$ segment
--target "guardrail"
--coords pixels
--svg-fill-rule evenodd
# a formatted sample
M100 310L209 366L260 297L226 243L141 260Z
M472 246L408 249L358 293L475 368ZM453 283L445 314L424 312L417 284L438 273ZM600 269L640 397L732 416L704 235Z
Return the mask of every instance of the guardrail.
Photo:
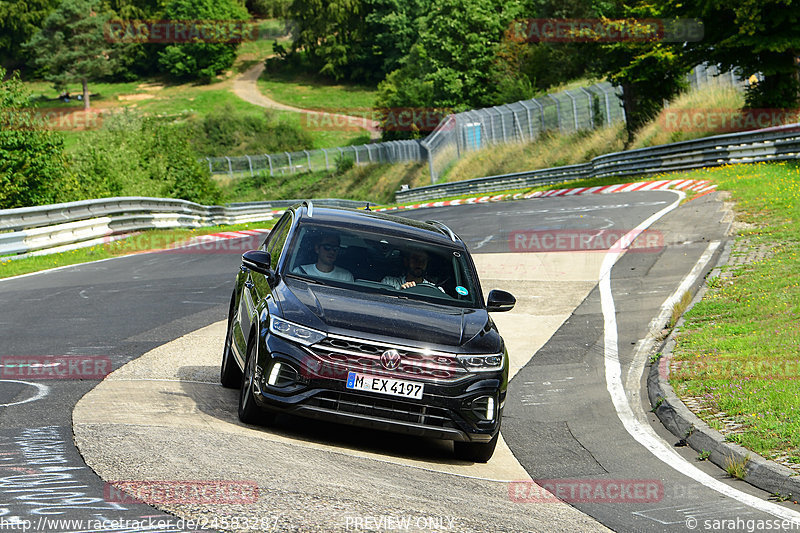
M118 197L33 207L0 210L0 255L9 258L18 258L33 254L52 253L105 243L119 235L147 229L188 228L269 220L289 206L300 201L294 200L232 204L227 206L206 206L183 200L140 197ZM335 199L319 199L314 201L321 205L332 205L348 207L364 207L368 203Z
M206 206L182 200L136 197L120 197L35 207L0 210L0 255L16 257L39 253L62 251L105 242L117 235L153 228L187 228L268 220L297 200L231 204L227 206ZM477 194L530 187L593 177L638 175L739 163L798 159L800 155L800 123L749 132L730 134L599 156L587 163L462 181L398 191L395 198L399 202L409 202L470 194ZM351 207L364 207L368 202L332 199L317 199L318 204Z
M722 135L652 147L608 154L594 158L588 163L472 179L397 191L394 196L398 203L421 201L468 194L477 194L524 188L594 177L639 175L750 162L775 161L800 158L800 123L765 129Z

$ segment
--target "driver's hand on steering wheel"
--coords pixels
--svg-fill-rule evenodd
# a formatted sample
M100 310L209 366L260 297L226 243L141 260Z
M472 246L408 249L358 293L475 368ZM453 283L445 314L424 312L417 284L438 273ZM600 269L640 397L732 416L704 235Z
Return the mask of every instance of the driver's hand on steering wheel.
M405 289L410 288L416 286L416 282L414 281L407 281L400 286L400 289Z

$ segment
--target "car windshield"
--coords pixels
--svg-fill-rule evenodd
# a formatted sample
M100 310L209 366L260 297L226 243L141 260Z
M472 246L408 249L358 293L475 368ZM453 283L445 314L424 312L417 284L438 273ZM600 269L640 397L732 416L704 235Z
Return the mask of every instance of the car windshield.
M317 283L328 284L365 292L380 292L388 295L463 307L475 307L477 303L477 284L464 252L456 248L433 244L399 236L388 236L375 232L318 226L308 224L300 228L287 251L285 274Z

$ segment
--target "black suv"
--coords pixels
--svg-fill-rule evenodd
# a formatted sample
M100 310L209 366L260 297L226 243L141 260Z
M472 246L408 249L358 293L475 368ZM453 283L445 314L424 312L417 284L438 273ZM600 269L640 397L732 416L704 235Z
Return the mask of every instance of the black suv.
M267 423L279 412L452 441L458 458L484 463L491 457L497 442L508 379L508 357L503 340L488 313L511 310L516 301L510 293L493 289L485 304L476 271L464 242L445 225L436 221L422 222L365 210L314 207L310 201L288 208L259 250L245 252L232 296L220 378L224 387L241 388L238 416L245 423Z

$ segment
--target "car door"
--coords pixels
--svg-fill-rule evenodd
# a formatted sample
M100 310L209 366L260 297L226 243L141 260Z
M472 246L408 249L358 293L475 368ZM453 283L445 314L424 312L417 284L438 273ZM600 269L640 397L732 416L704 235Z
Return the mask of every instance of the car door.
M242 339L244 344L241 351L242 355L246 353L246 343L253 324L257 322L260 306L260 302L270 294L271 288L265 275L244 268L245 280L243 284L241 297L239 301L239 307L238 311L240 336L234 333L235 337ZM275 272L293 220L293 212L286 212L270 233L262 248L270 253L271 258L270 267Z

